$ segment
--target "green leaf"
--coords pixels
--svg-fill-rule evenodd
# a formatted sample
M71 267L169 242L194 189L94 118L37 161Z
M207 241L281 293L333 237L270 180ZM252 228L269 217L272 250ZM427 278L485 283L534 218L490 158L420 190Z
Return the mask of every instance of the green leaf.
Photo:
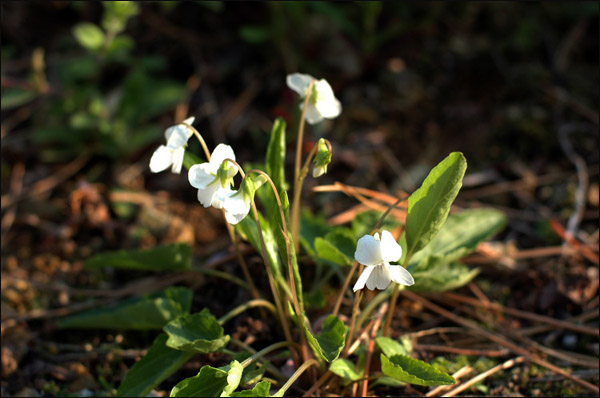
M354 363L346 359L338 358L331 363L329 370L333 373L339 376L343 379L343 384L346 385L353 381L359 380L363 377L363 373L356 371Z
M341 265L350 266L353 264L354 258L354 253L356 249L356 243L353 232L349 229L345 228L338 228L326 234L324 238L316 237L314 244L319 258L325 260Z
M88 22L84 22L82 23L78 23L73 29L73 33L77 41L86 49L95 51L100 49L103 45L105 41L106 37L104 31L96 25Z
M147 250L122 250L106 253L99 254L92 257L85 262L84 267L88 269L96 269L106 267L154 271L175 270L185 270L191 268L191 261L192 249L189 245L182 243L157 246Z
M406 232L407 251L406 258L411 258L413 254L425 247L442 227L448 215L452 203L458 194L467 165L463 154L459 152L453 152L435 167L431 171L422 184L420 188L411 195L408 200L408 209L406 223Z
M193 314L186 314L175 319L163 327L169 338L166 344L169 347L179 350L203 354L220 351L228 342L231 336L227 335L223 336L223 329L209 310L205 308L201 312Z
M189 312L193 293L190 289L183 287L171 287L162 292L140 298L130 299L111 307L91 310L65 317L59 320L57 324L58 328L77 328L146 330L162 328L165 324L181 315Z
M201 368L199 373L195 376L183 380L173 387L170 394L170 397L216 397L220 396L224 389L228 384L228 373L229 372L206 365Z
M288 189L285 179L285 164L286 142L286 122L281 118L277 118L274 123L272 128L269 142L266 154L266 171L273 181L278 190L279 193Z
M408 267L409 271L417 270L423 266L429 261L429 257L434 255L446 262L450 262L458 259L474 251L478 244L490 238L502 229L506 223L506 217L502 212L492 209L472 209L462 211L458 213L450 215L445 223L438 233L427 246L413 256Z
M300 243L307 253L315 260L317 256L317 252L314 243L316 238L325 236L331 229L331 228L322 216L314 215L307 209L303 209L300 219Z
M320 334L315 337L311 334L309 330L305 327L306 334L313 351L326 361L331 362L338 358L341 351L345 344L345 337L347 329L341 320L335 315L330 315L325 320Z
M232 393L230 397L269 397L271 385L271 383L267 381L260 381L250 390L245 390L237 392Z
M376 343L385 355L389 357L396 355L408 355L412 350L412 345L409 339L402 339L401 343L387 337L380 336L376 338Z
M119 386L116 395L122 397L138 397L145 396L154 388L176 371L193 356L193 354L169 348L165 344L168 336L162 332L154 341L152 346L144 356L132 366Z
M411 288L412 291L434 292L438 292L455 289L465 285L473 279L479 272L478 268L471 269L463 264L456 262L447 263L444 258L440 258L436 256L430 256L427 262L421 266L413 274L416 283Z
M230 363L230 368L228 372L227 381L227 385L225 386L221 395L223 397L229 397L235 390L239 386L242 376L244 369L238 361L234 360Z
M408 383L426 386L431 386L455 384L455 381L453 377L422 361L403 355L394 355L389 358L386 355L380 354L382 373L397 380Z
M240 27L239 32L240 37L245 41L251 43L256 44L261 43L265 41L269 38L270 32L268 27L248 25Z

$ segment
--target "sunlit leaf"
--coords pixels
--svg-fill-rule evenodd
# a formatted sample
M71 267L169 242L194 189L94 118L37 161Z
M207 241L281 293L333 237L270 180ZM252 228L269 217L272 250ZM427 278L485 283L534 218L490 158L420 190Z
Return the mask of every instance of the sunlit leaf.
M220 351L228 342L230 338L229 335L223 335L223 329L209 310L205 308L199 313L183 315L165 325L163 329L169 337L166 346L179 350L203 354L207 353Z
M403 355L394 355L389 358L384 354L380 354L382 373L397 380L408 383L426 386L431 386L455 384L455 381L453 377L422 361Z
M338 358L333 361L330 366L329 370L333 373L339 376L343 379L343 384L346 385L353 381L360 380L363 376L362 372L356 371L354 363L347 359Z
M305 329L309 343L313 351L326 361L331 362L338 358L339 355L345 344L345 339L347 328L339 318L334 315L330 315L325 320L321 332L317 336L313 336L306 327Z
M101 48L105 42L106 38L104 31L101 28L94 24L86 22L82 22L75 25L73 29L73 33L75 37L79 44L89 50L97 50Z
M349 266L353 264L354 258L354 253L356 249L356 241L351 230L344 228L338 228L326 234L324 238L318 237L316 238L314 244L319 258L325 260L332 262L336 264Z
M271 385L271 383L267 381L260 381L250 390L245 390L231 393L231 397L269 397Z
M408 198L408 208L405 231L406 235L407 251L405 258L409 258L428 244L442 227L448 215L451 206L459 191L467 165L463 153L453 152L435 167L431 171L419 189Z

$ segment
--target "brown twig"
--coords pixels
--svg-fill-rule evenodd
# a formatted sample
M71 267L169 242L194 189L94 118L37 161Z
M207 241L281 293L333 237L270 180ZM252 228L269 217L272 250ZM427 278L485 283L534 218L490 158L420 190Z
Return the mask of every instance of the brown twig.
M383 315L386 311L388 304L389 303L385 302L380 306L385 308L378 310L378 314L374 320L373 326L371 330L366 356L365 363L364 377L365 379L362 385L361 396L366 397L367 395L369 377L370 365L374 349L375 339L378 330L381 325Z
M452 388L452 385L441 385L429 391L425 396L429 397L432 396L440 396L443 392ZM474 370L471 366L466 365L451 376L457 380L465 376Z
M404 290L402 294L407 297L422 304L422 305L452 321L473 330L479 334L509 349L514 353L518 354L556 373L564 376L583 387L597 394L600 390L597 386L585 381L570 374L564 370L544 360L536 355L495 333L487 331L472 321L466 319L459 316L432 303L426 299L408 290Z

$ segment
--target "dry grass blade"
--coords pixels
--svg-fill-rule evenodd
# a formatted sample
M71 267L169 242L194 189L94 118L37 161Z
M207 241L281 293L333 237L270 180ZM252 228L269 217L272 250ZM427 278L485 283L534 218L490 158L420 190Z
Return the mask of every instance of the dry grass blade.
M466 327L475 331L479 334L509 349L514 353L518 354L548 369L569 379L583 387L597 394L600 393L600 389L597 386L570 374L566 371L544 360L538 356L519 346L505 338L495 333L486 330L479 326L474 322L459 316L447 310L412 292L406 290L401 292L404 296L420 303L424 306L433 311L456 323Z
M515 365L524 362L525 360L524 356L521 356L511 359L484 372L467 381L459 386L448 392L443 395L445 397L452 397L465 390L480 381L501 370L504 370L510 368Z
M598 336L600 335L600 331L597 329L580 325L565 321L558 320L553 318L504 306L496 303L487 303L471 298L454 293L447 292L443 294L444 298L456 301L478 307L486 308L503 312L515 316L535 321L549 324L559 328L571 330L586 334Z
M445 391L452 388L452 386L450 385L441 385L429 391L425 396L429 397L434 396L439 396ZM473 368L467 365L466 365L453 374L452 377L453 377L457 380L470 373L474 370Z

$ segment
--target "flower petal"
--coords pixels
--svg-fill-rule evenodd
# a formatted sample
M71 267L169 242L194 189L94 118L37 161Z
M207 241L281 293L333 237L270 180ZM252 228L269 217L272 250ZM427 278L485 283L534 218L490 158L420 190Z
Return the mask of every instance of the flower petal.
M375 266L373 271L370 276L366 282L366 285L369 290L377 289L382 290L386 289L390 285L391 279L388 266L381 264L382 265Z
M380 241L373 236L369 235L365 235L359 239L357 243L357 246L354 257L360 263L369 266L378 265L384 262L381 256Z
M322 166L316 166L313 168L313 172L312 174L313 178L317 178L324 174L325 172L325 168Z
M220 186L219 186L214 197L213 198L212 202L212 206L218 209L221 209L226 198L237 192L238 191L230 190L232 189L228 186L227 185L224 189Z
M193 125L194 121L195 121L195 117L192 116L188 118L183 121L183 123L190 125L190 126Z
M167 147L171 149L177 149L185 145L193 133L188 127L182 124L180 124L173 126L169 127L165 132L165 136L167 140Z
M227 197L223 202L223 206L225 209L226 220L231 224L234 225L240 222L246 217L250 210L250 202L246 203L246 202L241 194L237 194L237 191L233 191L235 193Z
M322 121L323 117L313 103L309 102L306 109L305 118L308 123L312 125L313 125ZM300 103L300 109L302 110L304 103Z
M335 98L332 98L328 100L317 100L315 106L318 111L322 117L330 119L334 118L340 115L342 107L340 101Z
M314 78L311 75L298 73L287 75L286 79L286 83L288 87L298 93L303 99L306 95L306 91L311 82Z
M195 188L200 189L204 189L215 180L216 176L216 166L206 162L204 163L194 165L189 169L188 176L189 183Z
M206 208L211 207L212 203L217 191L220 186L218 181L213 182L215 183L210 184L203 189L198 189L198 199L201 204Z
M172 151L165 146L161 144L154 152L150 160L150 165L149 163L150 170L154 173L160 172L168 168L172 163Z
M182 167L185 152L185 148L184 147L180 147L172 152L172 171L173 173L180 174Z
M392 262L397 261L401 258L402 254L402 247L398 244L389 231L383 230L381 236L381 256L385 262Z
M375 267L371 266L366 266L363 271L359 277L353 288L354 293L355 292L360 289L364 288L365 284L371 273Z
M220 144L216 146L211 155L210 163L218 166L226 159L236 160L234 151L231 146L224 144ZM235 167L233 164L231 167Z
M404 267L398 265L396 266L389 266L389 271L391 279L394 282L402 285L411 286L414 284L414 280L412 276Z

